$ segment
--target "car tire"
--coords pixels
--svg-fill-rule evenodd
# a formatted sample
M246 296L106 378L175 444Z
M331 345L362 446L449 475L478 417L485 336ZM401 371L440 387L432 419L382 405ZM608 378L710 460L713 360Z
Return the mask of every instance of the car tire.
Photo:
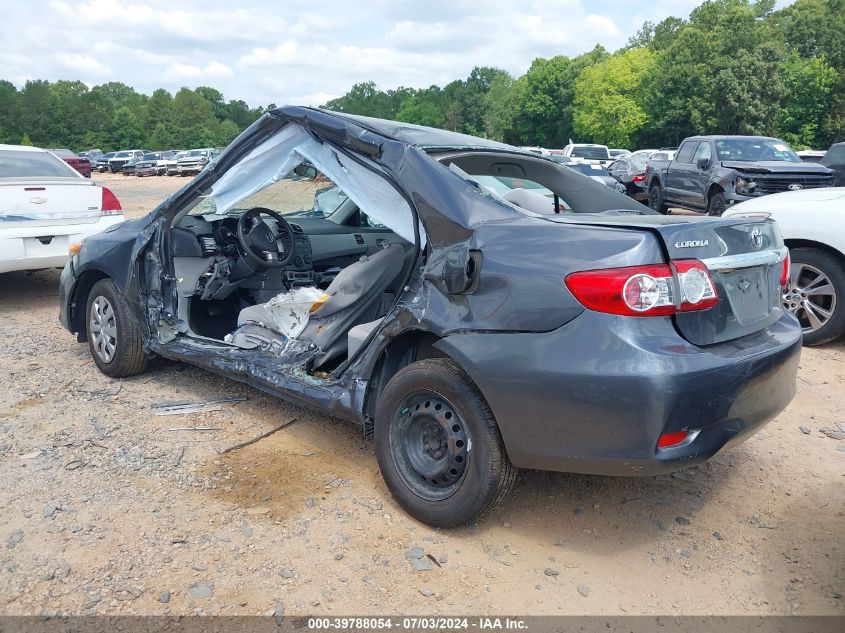
M137 375L145 370L149 359L143 349L141 332L137 323L130 313L128 304L111 279L102 279L93 286L89 294L86 306L86 331L90 353L98 368L106 375L117 378Z
M648 198L648 205L651 209L665 215L667 209L665 203L661 186L659 184L655 184L649 189Z
M783 300L785 309L797 317L803 329L803 341L806 346L820 345L834 340L845 334L845 265L842 258L822 249L807 247L790 249L791 265L789 286L784 290ZM807 291L827 289L823 294L812 294Z
M375 449L382 476L397 502L410 515L428 525L444 528L457 527L480 519L497 506L513 486L517 470L509 461L496 421L483 395L459 365L448 359L429 359L413 363L399 370L384 388L378 402L374 429Z
M712 194L709 200L707 210L709 216L720 217L727 208L727 203L726 198L723 192L719 191Z

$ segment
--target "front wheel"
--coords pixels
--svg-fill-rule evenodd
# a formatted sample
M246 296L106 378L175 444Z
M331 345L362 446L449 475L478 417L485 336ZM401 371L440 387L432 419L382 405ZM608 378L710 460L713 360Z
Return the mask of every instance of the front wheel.
M791 260L790 276L788 285L783 292L783 301L785 309L795 315L801 325L803 332L804 345L817 345L829 342L845 334L845 308L840 303L845 297L845 264L841 259L830 253L816 248L795 248L790 250Z
M399 370L385 387L378 402L375 424L375 448L381 472L390 491L405 511L422 522L435 527L451 528L477 520L495 508L513 486L517 472L509 460L494 417L482 394L462 369L453 361L446 359L429 359L413 363Z
M708 215L716 217L719 217L723 214L727 207L726 199L724 193L720 192L715 192L710 198L708 206Z
M105 374L112 377L126 377L142 373L147 366L148 358L143 349L140 328L130 313L128 304L116 287L111 279L102 279L93 286L89 295L86 311L86 332L91 356L100 370Z
M666 210L662 189L659 184L655 184L649 189L648 206L655 211L665 214Z

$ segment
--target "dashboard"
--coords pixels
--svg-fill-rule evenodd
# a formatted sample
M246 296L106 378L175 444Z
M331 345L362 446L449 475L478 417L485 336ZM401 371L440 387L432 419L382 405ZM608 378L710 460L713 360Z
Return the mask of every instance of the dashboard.
M411 250L412 245L388 229L378 227L341 225L324 218L289 216L289 222L293 230L296 247L295 256L284 269L284 279L288 286L307 285L327 286L337 273L363 256L375 253L391 244L398 243ZM174 257L193 258L210 258L223 256L234 261L240 258L237 230L238 217L213 215L197 216L187 215L180 220L179 225L171 228L171 252ZM265 218L275 235L280 232L276 224L271 218Z

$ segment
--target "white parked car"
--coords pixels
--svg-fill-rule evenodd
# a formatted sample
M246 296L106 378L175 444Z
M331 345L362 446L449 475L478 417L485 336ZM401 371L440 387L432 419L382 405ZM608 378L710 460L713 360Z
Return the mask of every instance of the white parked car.
M68 260L70 247L81 242L86 237L100 232L124 220L120 202L109 189L96 185L91 179L85 178L63 161L45 150L32 147L0 144L0 273L64 266Z
M605 166L609 165L613 161L607 145L575 143L571 143L563 148L563 155L570 158L575 159L579 162L590 164L599 164Z
M790 252L791 264L789 285L784 290L783 298L784 306L798 318L804 331L804 342L808 345L821 344L835 339L845 334L845 187L832 187L785 192L761 197L734 205L722 217L740 216L751 214L767 214L778 222Z

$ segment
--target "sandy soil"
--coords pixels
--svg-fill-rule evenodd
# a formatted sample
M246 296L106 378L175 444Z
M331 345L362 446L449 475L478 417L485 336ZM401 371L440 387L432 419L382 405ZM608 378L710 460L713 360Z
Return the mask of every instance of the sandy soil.
M99 374L87 351L57 324L57 271L0 275L0 479L0 609L1 613L271 614L281 607L287 614L844 614L845 441L831 429L845 422L845 345L804 350L797 397L786 411L755 437L700 467L657 478L630 479L524 472L504 504L483 523L454 531L431 530L406 516L393 502L380 477L371 445L354 426L301 410L252 389L184 365L160 362L134 379L116 381ZM180 178L129 178L99 175L135 217L187 181ZM248 400L199 415L155 416L150 406L163 401L203 399L223 395L245 396ZM221 451L295 418L294 425L243 449L221 455ZM407 555L411 547L423 547L431 570L414 572Z

